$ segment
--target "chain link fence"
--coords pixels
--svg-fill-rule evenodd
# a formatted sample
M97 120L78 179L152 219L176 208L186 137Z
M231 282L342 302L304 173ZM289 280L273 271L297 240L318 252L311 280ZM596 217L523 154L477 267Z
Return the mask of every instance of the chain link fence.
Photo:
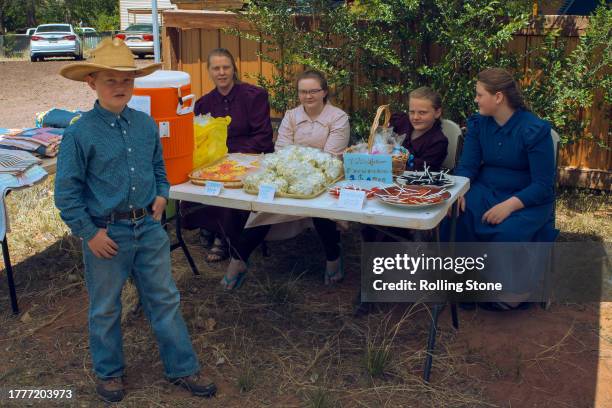
M5 35L0 35L0 58L16 58L16 59L29 57L30 40L30 36L23 34L7 34Z

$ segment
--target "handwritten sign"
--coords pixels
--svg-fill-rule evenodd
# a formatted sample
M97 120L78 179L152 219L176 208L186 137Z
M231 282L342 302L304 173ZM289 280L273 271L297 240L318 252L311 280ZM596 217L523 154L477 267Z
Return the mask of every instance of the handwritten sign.
M366 193L365 191L361 191L342 188L340 192L338 203L338 207L354 210L361 210L365 199Z
M223 187L223 183L219 182L211 181L207 181L205 185L204 192L205 195L216 196L220 195L221 191Z
M355 181L361 180L376 181L387 183L392 183L392 156L382 154L376 155L361 153L344 153L344 163L345 179Z
M276 186L268 184L260 184L259 187L257 201L264 202L272 202L274 199L275 194Z

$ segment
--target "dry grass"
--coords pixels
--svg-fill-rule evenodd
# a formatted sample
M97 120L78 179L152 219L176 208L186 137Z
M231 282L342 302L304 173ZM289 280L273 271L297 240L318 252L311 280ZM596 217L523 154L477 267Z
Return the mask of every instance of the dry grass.
M420 380L430 313L424 305L388 305L360 320L351 315L351 301L358 286L359 246L358 231L354 230L342 237L349 274L346 283L336 290L325 288L320 281L319 270L324 258L317 239L310 232L295 239L270 245L272 256L264 259L258 250L251 260L251 272L243 288L237 293L223 293L218 286L225 264L208 266L202 262L203 256L194 233L187 233L186 238L202 274L194 277L179 249L172 254L174 274L181 292L183 313L205 372L220 385L220 395L205 405L215 407L481 407L505 405L487 395L486 387L491 378L520 378L524 370L561 359L572 331L551 345L540 345L531 356L524 356L517 350L515 362L505 367L494 366L478 349L460 350L454 347L456 334L445 319L441 321L434 367L435 381L428 385ZM53 205L52 179L33 188L12 193L8 199L13 230L9 237L22 309L28 312L17 319L8 313L5 280L0 281L0 327L6 328L0 335L0 347L7 356L0 364L0 386L69 386L76 390L79 399L75 406L98 406L94 391L86 331L86 295L82 277L79 242L70 238ZM124 294L124 339L129 392L123 407L197 407L203 403L163 382L162 368L152 334L142 314L129 314L129 308L137 303L135 291L128 286ZM611 236L610 204L608 196L566 191L561 194L558 209L559 224L565 238L609 240ZM484 371L486 380L479 374L472 374L475 366Z
M25 52L27 53L18 54L13 56L0 56L0 62L13 61L29 61L30 58L29 53Z
M562 232L560 240L567 241L610 241L612 238L612 196L609 192L605 192L571 189L563 189L559 191L557 202L557 226Z

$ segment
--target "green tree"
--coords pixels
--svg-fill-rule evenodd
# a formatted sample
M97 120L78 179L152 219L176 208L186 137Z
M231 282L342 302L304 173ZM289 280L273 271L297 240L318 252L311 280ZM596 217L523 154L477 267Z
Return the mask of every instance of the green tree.
M5 30L5 25L4 21L5 17L5 10L7 6L8 0L0 0L0 35L4 34Z
M575 49L567 55L567 41L563 42L559 36L560 29L550 32L541 47L535 51L535 67L529 70L528 75L536 80L531 81L525 88L525 94L534 112L551 122L560 135L563 143L571 143L582 137L593 138L590 129L590 118L587 111L596 105L606 116L606 120L610 118L610 107L612 103L612 74L610 68L612 64L612 9L603 2L590 17L588 26ZM597 140L600 145L608 147L603 140Z
M293 87L290 82L291 66L296 64L319 69L329 76L339 96L344 87L351 86L362 101L374 101L378 95L390 99L394 109L402 109L409 91L420 85L429 85L441 92L445 102L445 116L462 123L473 110L474 75L480 70L491 65L513 66L517 59L503 48L511 38L512 34L528 24L532 4L531 0L514 0L502 2L494 0L374 0L357 2L351 7L334 7L327 1L306 1L307 7L300 7L292 1L261 0L249 6L242 16L256 27L268 50L278 49L280 57L265 52L262 57L271 61L277 67L275 76L269 80L262 78L259 83L271 91L275 109L282 111L288 107ZM374 103L368 103L365 109L355 109L351 112L353 129L363 135L368 127L375 109ZM300 27L301 21L311 21L311 26ZM357 71L364 71L365 75L357 79Z
M444 116L462 125L476 109L473 99L476 74L483 69L494 66L503 67L515 72L516 79L534 78L534 73L517 69L520 56L513 53L507 47L514 34L534 23L532 0L357 0L350 6L337 7L328 1L259 0L251 3L240 16L252 24L260 36L240 34L262 42L262 58L275 66L273 78L259 78L259 83L270 91L273 109L281 112L295 104L293 80L296 66L319 69L327 75L338 98L349 85L359 101L352 100L351 128L359 136L366 136L379 96L390 101L393 109L404 109L409 91L419 86L428 85L440 92L444 101ZM580 113L591 106L597 93L603 93L602 102L609 110L612 86L610 78L610 45L612 17L609 6L602 4L591 20L591 26L575 51L566 57L565 45L550 37L542 49L530 49L529 54L540 55L541 72L524 90L536 113L549 120L563 135L563 142L582 136L582 131L588 126L589 118Z
M346 30L352 27L350 16L331 2L322 0L306 1L286 0L249 2L246 11L237 11L242 18L250 22L261 35L243 32L232 29L226 31L261 43L263 51L259 55L263 60L272 64L275 69L271 79L261 75L257 76L258 83L269 91L271 98L271 107L275 110L282 112L296 104L295 84L296 68L303 67L315 68L326 74L331 89L340 91L351 83L352 64L355 56L356 48Z
M0 32L5 31L13 32L45 23L70 23L76 26L81 22L85 25L92 25L101 20L107 27L119 19L119 0L0 0Z

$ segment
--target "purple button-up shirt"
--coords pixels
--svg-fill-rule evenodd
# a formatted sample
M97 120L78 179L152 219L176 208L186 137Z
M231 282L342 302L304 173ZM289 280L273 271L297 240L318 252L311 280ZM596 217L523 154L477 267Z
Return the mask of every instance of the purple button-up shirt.
M438 121L426 132L415 140L411 140L411 135L414 128L410 122L408 114L403 113L394 113L391 117L390 124L396 134L406 134L406 138L402 145L407 148L410 154L414 156L407 164L407 170L423 171L425 162L431 171L439 171L447 155L448 140L442 131L440 122Z
M225 96L221 95L216 88L202 97L196 102L194 110L196 115L209 113L214 117L220 117L231 116L231 122L228 128L227 146L230 153L269 153L274 151L273 138L273 132L270 119L270 109L267 92L262 88L246 83L235 83L229 94Z

